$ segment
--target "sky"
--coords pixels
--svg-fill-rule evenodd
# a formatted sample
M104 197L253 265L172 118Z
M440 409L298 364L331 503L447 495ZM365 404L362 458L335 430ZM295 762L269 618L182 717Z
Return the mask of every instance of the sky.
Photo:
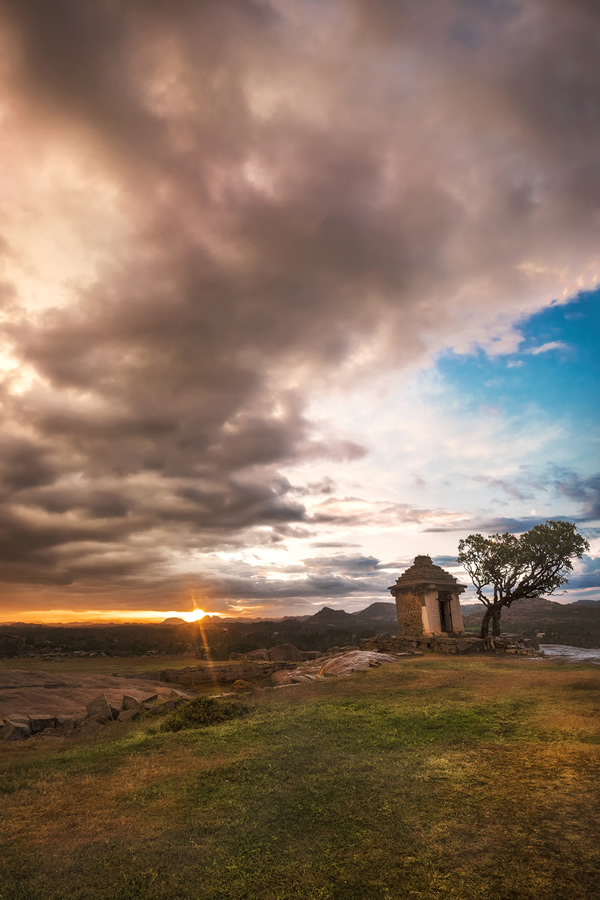
M459 540L472 533L521 532L552 517L576 522L591 550L576 567L561 602L600 598L598 355L600 288L600 12L594 0L239 0L53 0L0 0L0 621L151 620L197 607L220 615L277 616L310 613L325 605L352 611L391 597L386 589L417 554L426 554L461 578L455 559Z

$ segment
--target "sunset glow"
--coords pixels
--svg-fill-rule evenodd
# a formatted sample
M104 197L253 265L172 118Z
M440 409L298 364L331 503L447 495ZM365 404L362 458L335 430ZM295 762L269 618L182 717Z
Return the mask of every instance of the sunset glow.
M598 179L600 142L597 4L524 0L400 2L273 0L189 3L41 3L0 3L3 55L0 70L0 208L0 622L200 621L206 607L219 616L275 617L310 613L320 604L354 611L388 598L389 577L424 552L453 567L459 540L471 533L522 532L549 518L574 521L591 544L559 602L600 596L599 362L600 325Z
M27 621L32 623L61 624L79 623L83 624L102 623L159 623L169 618L178 618L188 623L200 621L203 617L213 615L202 610L182 611L171 610L167 611L149 610L91 609L87 610L59 609L40 610L32 609L27 612ZM1 609L0 622L10 622L23 621L22 611L15 609ZM223 613L218 613L222 618L227 616Z
M171 615L183 618L186 622L190 623L195 622L205 617L208 614L203 610L199 609L195 609L191 612L175 613L177 612L168 614Z

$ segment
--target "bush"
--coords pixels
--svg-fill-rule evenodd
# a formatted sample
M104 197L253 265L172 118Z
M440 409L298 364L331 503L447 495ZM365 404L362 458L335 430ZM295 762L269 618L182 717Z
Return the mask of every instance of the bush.
M181 706L162 721L159 727L159 731L177 731L192 728L203 727L246 715L250 710L249 706L236 698L222 698L198 697Z

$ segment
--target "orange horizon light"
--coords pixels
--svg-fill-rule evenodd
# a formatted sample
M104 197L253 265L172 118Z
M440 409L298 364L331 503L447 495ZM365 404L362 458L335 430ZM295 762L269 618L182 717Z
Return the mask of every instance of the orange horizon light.
M45 610L33 609L25 612L21 609L9 610L0 613L0 625L20 622L26 624L83 624L128 624L159 623L169 618L178 618L188 623L193 623L199 621L206 616L216 615L199 608L187 611L135 610L118 609L102 610L94 609L80 610L57 608ZM228 617L226 613L219 612L218 616L224 618Z

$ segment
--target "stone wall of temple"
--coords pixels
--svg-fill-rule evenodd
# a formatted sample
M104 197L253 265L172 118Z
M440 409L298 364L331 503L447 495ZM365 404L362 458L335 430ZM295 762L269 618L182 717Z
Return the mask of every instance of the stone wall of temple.
M421 594L414 591L404 591L396 597L396 603L398 619L398 635L423 635L423 624L421 606Z

